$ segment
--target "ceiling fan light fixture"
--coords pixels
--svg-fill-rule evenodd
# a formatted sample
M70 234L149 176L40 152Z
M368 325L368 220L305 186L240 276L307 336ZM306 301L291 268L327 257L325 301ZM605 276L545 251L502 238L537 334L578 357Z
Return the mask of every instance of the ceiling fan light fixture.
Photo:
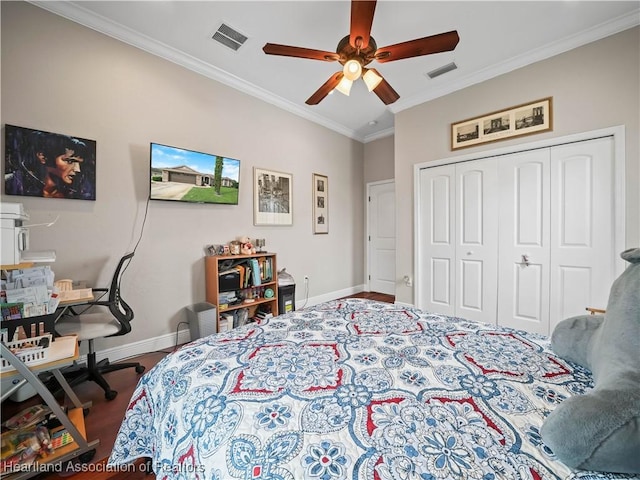
M362 66L361 62L356 59L351 59L344 63L343 73L345 78L353 82L359 78L362 73Z
M285 45L266 43L263 48L265 54L332 62L337 61L343 68L335 73L304 102L308 105L316 105L332 91L337 90L349 96L352 83L363 77L368 90L373 92L386 105L390 105L401 97L387 81L373 68L364 68L375 60L381 63L452 51L456 48L460 38L456 30L377 48L377 43L371 35L371 29L377 0L351 0L351 18L349 34L343 37L338 43L335 52Z
M369 92L373 91L380 83L384 79L373 70L371 69L365 69L365 72L363 76L363 80L365 83Z
M354 83L350 80L345 77L347 76L343 76L343 77L335 88L335 90L337 90L341 93L347 96L349 96L351 88L353 84Z

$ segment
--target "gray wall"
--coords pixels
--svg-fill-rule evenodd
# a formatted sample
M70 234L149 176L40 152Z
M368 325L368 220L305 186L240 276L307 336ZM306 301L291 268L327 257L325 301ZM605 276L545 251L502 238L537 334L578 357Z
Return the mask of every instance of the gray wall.
M22 202L34 223L53 220L58 213L61 219L52 227L31 229L31 249L56 249L58 259L52 266L58 278L83 279L94 285L107 283L120 256L134 247L142 229L149 186L149 142L157 142L241 159L239 206L190 205L156 201L149 204L147 221L135 258L125 276L124 296L137 313L132 334L106 341L98 349L171 334L185 317L184 306L205 300L203 246L213 243L226 243L242 235L266 238L267 249L278 254L278 267L285 267L297 279L297 299L303 298L302 277L309 275L310 297L332 296L363 288L362 242L364 225L363 145L346 137L159 58L23 2L1 2L2 124L10 124L97 140L97 201L88 201L9 196L2 194L2 202ZM293 226L261 227L253 226L253 166L293 174ZM329 177L329 235L312 234L312 175L315 171Z
M397 192L406 191L406 195L397 195L396 206L397 259L396 272L399 277L413 272L413 180L413 164L459 156L460 152L450 152L450 123L546 97L553 96L553 131L462 150L464 155L492 149L620 125L626 125L626 242L628 247L640 246L640 169L639 152L640 136L640 29L636 27L629 30L512 72L401 112L395 117L395 175ZM399 284L396 291L396 300L403 303L413 303L412 289Z
M364 182L366 183L394 179L394 136L389 136L369 142L364 145Z

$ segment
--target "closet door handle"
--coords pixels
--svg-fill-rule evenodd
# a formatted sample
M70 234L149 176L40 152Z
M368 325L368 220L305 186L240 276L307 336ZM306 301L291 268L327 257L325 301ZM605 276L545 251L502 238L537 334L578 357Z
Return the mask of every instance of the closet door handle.
M520 263L525 266L529 266L529 256L526 254L522 254L521 256L522 260Z

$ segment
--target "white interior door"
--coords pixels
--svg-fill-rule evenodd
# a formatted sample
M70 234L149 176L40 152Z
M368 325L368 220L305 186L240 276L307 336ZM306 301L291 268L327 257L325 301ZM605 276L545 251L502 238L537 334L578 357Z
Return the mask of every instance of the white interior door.
M371 184L369 188L368 217L369 232L368 237L369 243L368 250L369 290L374 292L395 295L396 276L395 269L395 182L390 182Z
M505 156L500 159L499 168L499 246L500 257L499 262L498 324L547 335L549 328L549 279L550 257L550 149L539 149Z
M420 173L420 218L417 227L421 229L419 237L421 239L418 277L416 296L416 303L419 308L429 311L454 316L455 312L455 252L456 248L455 233L455 165L444 165L437 167L422 169Z
M586 306L605 307L611 285L616 276L614 242L615 233L613 191L613 138L608 138L579 142L510 155L504 158L500 168L500 231L499 324L547 335L551 333L559 321L572 316L584 314Z
M497 159L478 160L456 164L456 272L455 315L463 318L495 324L497 311L498 255L498 220L496 214L498 210L497 183Z
M496 322L497 294L497 219L495 215L498 200L495 196L497 176L495 159L479 161L423 169L420 173L420 225L421 251L417 298L417 305L428 311L491 323Z
M585 313L585 307L605 308L611 286L616 277L616 258L619 252L614 251L615 215L613 196L614 145L612 136L593 140L562 145L551 149L552 180L551 199L551 250L550 305L551 311L550 332L561 319Z

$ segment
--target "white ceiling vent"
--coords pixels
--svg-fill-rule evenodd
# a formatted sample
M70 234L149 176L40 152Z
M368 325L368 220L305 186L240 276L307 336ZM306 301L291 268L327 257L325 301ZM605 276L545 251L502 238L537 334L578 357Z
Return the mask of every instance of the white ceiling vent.
M457 69L457 65L453 62L433 70L427 73L428 76L432 79L450 71Z
M218 29L212 37L216 41L235 51L236 51L245 43L248 38L234 29L223 23L222 23Z

